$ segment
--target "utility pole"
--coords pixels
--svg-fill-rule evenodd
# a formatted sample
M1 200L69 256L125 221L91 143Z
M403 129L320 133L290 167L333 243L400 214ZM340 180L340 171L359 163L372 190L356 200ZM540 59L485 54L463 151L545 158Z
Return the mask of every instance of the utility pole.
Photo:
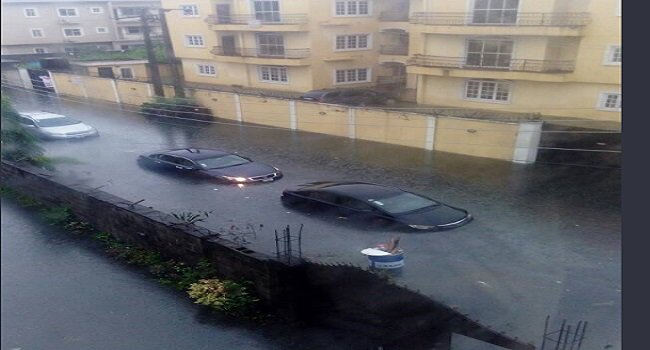
M147 54L150 68L151 76L151 81L154 88L154 92L156 96L160 97L164 97L164 90L162 84L157 59L153 47L150 35L149 19L149 15L147 13L148 10L146 8L141 11L141 19L146 49Z
M167 23L165 14L168 10L161 8L159 10L159 15L163 37L164 44L166 51L166 55L168 59L172 76L174 88L175 96L181 98L185 97L185 93L183 85L178 69L178 61L175 56L173 48Z

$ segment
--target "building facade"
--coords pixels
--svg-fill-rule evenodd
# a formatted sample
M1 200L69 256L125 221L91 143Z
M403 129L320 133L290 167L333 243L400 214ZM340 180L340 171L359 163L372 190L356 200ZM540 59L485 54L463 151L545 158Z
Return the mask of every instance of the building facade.
M49 0L45 1L33 0L2 0L2 55L42 54L51 53L73 53L88 50L113 50L128 49L133 46L143 44L143 33L139 14L144 10L157 16L161 1L137 0L99 1L81 0L71 1ZM153 37L160 36L161 32L159 22L153 20L150 24Z
M412 0L410 10L410 46L407 73L415 76L418 102L424 104L518 112L539 112L543 115L620 122L622 101L621 88L621 0L450 0L446 1L424 0Z
M173 44L177 57L182 60L185 79L190 82L242 86L265 89L301 92L319 88L371 86L380 83L395 83L404 82L402 78L388 79L398 73L405 77L405 63L408 56L408 45L389 41L408 37L404 35L408 26L408 1L378 0L211 0L165 0L165 8L178 9L167 13L167 19ZM402 4L402 17L391 18L400 24L390 36L380 31L380 14L397 3ZM390 53L386 60L394 64L382 64L380 52ZM401 68L394 68L397 63Z
M300 92L316 89L383 85L398 88L402 98L425 105L541 114L561 118L577 118L621 122L621 4L618 0L294 0L166 0L165 7L173 10L166 14L176 55L182 60L184 75L189 82Z

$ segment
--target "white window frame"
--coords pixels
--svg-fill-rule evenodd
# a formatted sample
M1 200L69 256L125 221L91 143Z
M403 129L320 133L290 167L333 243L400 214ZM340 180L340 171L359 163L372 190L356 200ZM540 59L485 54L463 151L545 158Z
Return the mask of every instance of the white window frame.
M523 0L518 0L516 11L516 20L513 22L488 22L490 21L482 22L474 22L474 15L475 9L480 11L484 9L476 9L476 4L476 0L470 0L471 2L469 7L470 11L470 15L467 19L467 24L482 25L515 25L519 23L522 4ZM510 10L514 10L511 8L491 8L483 10L492 11L497 11L499 10L503 11Z
M622 0L618 0L618 2L616 10L616 16L621 17L622 15Z
M42 47L35 47L34 49L33 47L33 52L37 54L42 53L48 53L46 48ZM37 52L37 50L41 50L44 52Z
M118 7L117 9L119 17L125 17L138 16L142 15L140 13L136 11L136 13L134 14L127 14L122 11L126 9L133 10L142 10L143 8L146 10L148 10L147 9L143 7L133 6L125 6L123 7ZM150 12L151 11L146 11L148 12Z
M622 111L622 93L620 92L608 91L610 92L601 92L599 95L598 102L596 108L603 111L620 112ZM609 95L618 95L618 103L621 107L606 107L605 104Z
M198 17L200 16L199 12L198 5L194 4L182 4L178 6L181 11L181 16L184 17ZM185 14L186 7L192 9L192 14Z
M135 75L132 67L119 67L119 71L120 73L119 77L122 79L131 80L135 79ZM125 79L123 72L125 70L126 70L130 72L130 76L132 77L126 77Z
M510 81L497 80L479 79L467 79L464 83L462 91L462 99L469 101L489 103L503 104L507 104L511 103L514 87L514 83ZM483 84L484 82L494 83L496 84L495 89L493 94L493 98L489 99L481 98L480 96L482 92ZM497 100L496 95L498 88L499 84L502 84L508 86L508 100ZM467 97L467 89L470 82L479 82L478 97Z
M335 35L334 37L333 50L338 52L339 51L357 51L372 50L372 33L358 33L356 34L347 34ZM367 46L362 48L358 48L359 38L361 36L367 36ZM337 48L338 37L345 37L345 44L346 48L341 49ZM356 48L349 48L349 37L353 36L356 37L355 42Z
M195 48L200 48L205 47L205 41L202 35L198 34L185 34L184 37L184 42L186 47ZM200 38L201 45L198 45L193 44L190 42L195 40L192 38L191 40L191 37L197 37Z
M281 0L251 0L250 3L252 16L263 23L280 23L283 21L282 16L283 12ZM257 11L255 8L255 2L277 2L278 6L278 11L269 10ZM278 18L277 22L275 19Z
M614 53L617 48L621 50L621 52L620 56L622 57L622 46L619 44L610 44L612 45L608 45L605 54L603 61L603 65L620 66L622 62L617 62L612 60L613 56Z
M32 38L44 38L45 36L44 29L42 28L30 28L30 34ZM40 31L41 35L40 36L36 36L34 35L34 31Z
M371 17L373 13L373 4L374 0L332 0L331 7L331 13L333 17ZM367 2L368 12L367 14L358 14L359 10L359 2ZM349 6L350 1L356 3L357 14L348 14ZM345 14L337 14L337 3L344 3L344 10Z
M99 34L105 34L109 33L108 27L96 27L95 30L96 28L96 33ZM100 29L103 29L103 31L100 31Z
M143 30L142 27L136 26L125 26L124 29L124 34L127 35L141 35L143 34ZM130 29L128 28L138 28L138 32L132 33L129 32Z
M58 8L56 9L58 17L64 18L73 17L79 17L79 13L78 8L70 7L61 7L63 8ZM66 16L61 15L60 10L74 10L75 14L76 15L64 15Z
M104 13L104 11L103 7L99 7L93 6L94 7L89 7L89 12L92 14L100 14ZM96 9L100 9L99 10L98 12L93 11Z
M289 76L289 67L285 66L261 65L257 66L258 78L259 82L275 84L281 84L285 85L289 84L290 79ZM265 68L272 69L282 69L285 71L286 81L278 80L267 80L263 79L263 71ZM271 76L271 74L269 71L269 76Z
M367 68L364 67L360 68L351 68L333 69L333 84L336 85L359 84L368 83L372 82L372 68ZM348 71L354 70L357 71L354 76L358 77L358 71L365 69L366 71L366 80L360 81L361 80L348 81ZM346 81L342 82L337 81L337 71L346 71L344 73Z
M23 8L23 13L26 18L35 18L40 17L39 13L37 8ZM34 14L34 16L31 16L27 15L27 10L33 10Z
M216 77L217 75L217 70L216 66L212 64L203 63L199 63L197 64L196 65L196 71L198 75L203 76ZM211 69L212 73L209 73Z
M477 68L489 68L510 69L512 66L512 61L515 56L516 42L513 38L503 37L468 37L465 41L465 51L463 64L468 67ZM470 54L470 41L482 41L481 56L481 65L470 65L467 63ZM508 42L512 43L512 49L510 53L500 52L493 52L485 51L485 45L487 41ZM506 66L491 66L483 64L484 58L486 54L488 55L492 54L501 56L505 56L509 55L509 64ZM471 52L472 54L476 54L479 52Z
M64 37L83 37L84 35L84 33L83 28L79 27L73 27L71 28L62 28L62 32ZM66 30L75 30L73 29L78 29L80 33L80 35L76 36L78 35L69 36L71 35L66 35Z

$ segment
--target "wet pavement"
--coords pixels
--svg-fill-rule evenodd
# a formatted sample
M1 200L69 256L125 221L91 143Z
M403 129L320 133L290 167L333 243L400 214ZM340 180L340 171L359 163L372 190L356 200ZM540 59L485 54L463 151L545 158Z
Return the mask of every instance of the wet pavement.
M358 251L399 234L377 228L369 228L329 214L306 214L282 206L279 197L285 187L316 180L360 180L392 185L424 194L446 203L468 209L476 219L471 224L450 231L422 233L399 233L407 264L395 281L450 305L492 327L531 342L540 344L545 316L550 315L557 325L565 318L570 322L589 321L589 328L583 348L596 349L610 345L609 349L621 349L621 257L620 170L543 164L525 165L322 135L254 126L242 126L221 119L218 124L188 123L175 120L150 120L112 104L85 103L43 98L23 94L14 98L19 110L45 109L74 117L97 127L101 136L95 139L75 142L46 142L48 156L73 158L78 163L68 162L57 166L62 175L133 201L145 200L142 204L167 212L212 210L213 214L201 225L216 230L234 225L263 224L249 248L274 255L273 229L303 224L303 256L325 262L348 262L361 266L368 264ZM158 148L189 147L212 147L236 152L279 167L286 175L278 182L241 188L158 174L139 168L135 161L138 154Z

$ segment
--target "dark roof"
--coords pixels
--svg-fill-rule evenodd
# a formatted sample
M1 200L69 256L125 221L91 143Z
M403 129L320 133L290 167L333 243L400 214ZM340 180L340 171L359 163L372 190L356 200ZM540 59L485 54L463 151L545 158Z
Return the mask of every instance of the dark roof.
M405 192L397 188L375 184L360 182L321 182L317 183L314 183L308 188L313 189L319 189L325 192L333 193L346 196L365 201L369 199L378 199L396 195Z
M217 150L210 149L185 148L187 149L176 149L166 150L158 152L172 155L181 156L193 160L197 160L228 155L229 153Z

